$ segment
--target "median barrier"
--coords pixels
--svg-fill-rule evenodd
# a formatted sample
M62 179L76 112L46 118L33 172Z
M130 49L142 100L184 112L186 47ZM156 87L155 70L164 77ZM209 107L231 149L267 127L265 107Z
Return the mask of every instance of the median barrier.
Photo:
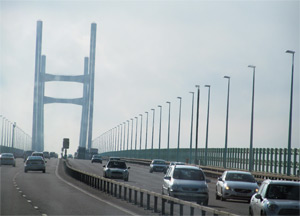
M153 192L133 186L110 179L88 173L84 171L74 168L69 164L67 160L62 159L64 168L66 173L72 177L94 188L114 197L145 208L147 210L151 210L156 213L163 215L174 215L176 212L180 215L211 215L215 216L220 215L234 216L236 215L228 212L221 211L208 207L200 205L195 203L182 200L172 197ZM174 211L176 207L177 211ZM166 208L169 207L169 210Z

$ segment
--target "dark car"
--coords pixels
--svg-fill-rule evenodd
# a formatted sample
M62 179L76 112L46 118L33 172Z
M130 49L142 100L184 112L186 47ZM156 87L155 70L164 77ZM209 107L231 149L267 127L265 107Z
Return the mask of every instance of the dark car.
M23 156L24 160L24 163L29 155L30 157L34 151L30 150L26 151L25 151Z
M92 160L91 158L91 163L102 163L102 159L101 155L93 155Z
M168 165L165 160L159 159L156 159L152 160L152 161L150 165L150 169L149 171L150 173L155 172L163 172L165 173L168 168Z

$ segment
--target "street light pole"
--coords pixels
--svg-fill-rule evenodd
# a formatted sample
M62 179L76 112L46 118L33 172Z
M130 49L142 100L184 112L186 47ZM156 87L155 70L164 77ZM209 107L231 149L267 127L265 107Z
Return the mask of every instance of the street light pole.
M254 112L254 98L255 82L255 70L256 66L250 65L248 65L248 67L253 69L253 80L252 97L252 103L251 116L251 120L250 137L250 147L249 164L249 170L250 172L253 171L253 166L254 160L253 155L254 157L253 150L253 128Z
M181 116L181 103L182 99L181 97L177 97L179 100L179 116L178 131L178 140L177 153L176 160L178 163L179 159L179 154L180 140L180 130Z
M133 118L131 118L132 123L131 132L131 153L132 151L133 137Z
M161 144L161 127L162 113L162 106L160 105L157 106L160 108L160 117L159 132L159 147L158 154L158 158L160 158L160 154Z
M228 79L228 87L227 102L227 106L226 119L226 123L225 138L225 145L223 157L223 167L226 168L226 164L227 150L228 133L228 121L229 105L229 99L230 83L230 77L228 76L224 76L224 78Z
M287 175L290 176L291 162L291 148L292 130L292 115L293 97L293 86L294 68L294 57L295 51L287 50L286 53L292 54L292 68L291 83L290 104L289 121L289 126L288 143L288 153L287 170Z
M146 118L146 126L145 139L145 150L147 150L147 142L148 128L148 112L145 112L147 117Z
M165 102L169 104L169 108L168 123L168 133L167 148L167 160L169 160L169 151L170 137L170 118L171 106L171 102L167 101L168 102Z
M153 117L152 132L152 136L151 151L151 159L153 159L153 149L154 135L154 125L155 113L155 109L151 109L153 112Z
M207 166L207 159L208 143L208 137L209 123L209 119L210 103L210 85L206 85L204 86L208 88L208 103L207 114L207 118L206 133L206 139L205 154L205 166Z
M135 133L136 131L135 136L135 154L134 154L136 158L137 143L137 137L138 123L138 117L135 117L136 121L136 129Z
M141 121L140 125L141 123L140 130L140 151L139 152L141 153L142 137L142 129L143 119L143 115L142 114L138 114L141 116ZM139 156L140 158L140 153Z
M200 94L200 86L198 85L194 86L197 88L197 109L196 124L196 133L195 148L195 164L198 164L198 154L197 156L198 152L198 133L199 117L199 112L200 106L199 108Z
M194 102L194 92L188 92L192 94L192 104L191 119L191 125L190 140L190 150L189 159L189 163L191 163L192 159L192 144L193 128L193 118Z
M130 121L131 120L127 120L128 125L127 130L127 157L129 157L129 150L128 152L129 148L129 129L130 125L129 127Z

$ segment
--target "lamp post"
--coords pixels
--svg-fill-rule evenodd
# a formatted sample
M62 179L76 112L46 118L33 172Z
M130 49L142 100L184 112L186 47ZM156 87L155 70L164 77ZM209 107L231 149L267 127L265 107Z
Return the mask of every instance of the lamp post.
M138 115L141 116L141 121L140 125L141 123L140 128L140 151L139 151L141 154L141 150L142 138L142 129L143 119L143 115L141 114ZM139 156L140 158L140 153Z
M198 164L198 154L197 156L198 152L198 133L199 117L199 112L200 106L199 108L200 94L200 86L198 85L194 86L197 88L197 107L196 122L196 133L195 148L195 164Z
M181 97L177 97L179 100L179 116L178 131L178 141L177 152L176 161L179 161L179 154L180 140L180 130L181 116L181 103L182 99Z
M189 159L189 163L191 163L192 159L192 144L193 128L193 118L194 102L194 92L188 92L192 94L192 104L191 119L191 125L190 140L190 150Z
M151 109L153 112L153 117L152 132L152 136L151 151L151 159L154 159L152 158L153 156L153 148L154 134L154 125L155 113L155 109Z
M135 154L134 154L136 158L137 143L137 136L138 122L138 117L135 117L136 121L136 128L135 133L136 131L135 136Z
M130 124L130 120L127 120L128 127L127 128L127 157L129 157L129 150L128 152L129 148L129 130Z
M227 105L226 120L225 138L225 145L223 157L223 167L226 168L226 162L227 152L227 148L228 132L228 121L229 105L229 99L230 83L230 77L228 76L224 76L224 78L228 79L228 88L227 101Z
M121 127L120 132L120 141L119 145L120 151L123 150L122 145L122 143L123 139L122 141L123 133L123 125L121 122L120 127Z
M126 122L123 122L124 126L123 140L123 150L125 151L126 150L125 147L125 138L126 134L125 136L126 132Z
M206 139L205 154L205 166L207 166L207 159L208 143L208 138L209 122L209 118L210 102L210 85L206 85L204 86L208 88L208 103L207 114L207 118L206 133Z
M249 164L249 170L250 172L253 171L253 162L254 164L253 157L253 128L254 112L254 98L255 82L255 70L256 66L250 65L248 65L248 67L253 69L253 80L252 97L252 102L251 115L251 119L250 136L250 147Z
M168 132L167 147L167 160L169 160L169 151L170 137L170 118L171 106L171 102L168 101L165 103L169 104L169 108L168 123Z
M131 150L132 152L133 138L133 120L135 119L131 118L132 123L131 132Z
M147 142L148 128L148 112L145 112L147 117L146 118L146 126L145 139L145 150L147 150Z
M288 153L287 170L287 175L290 176L291 162L291 147L292 129L292 115L293 97L293 86L294 68L294 57L295 51L287 50L286 53L292 54L292 66L291 83L290 100L290 105L289 120L289 124L288 141Z
M162 113L162 106L160 105L157 106L160 108L160 117L159 132L159 143L158 154L158 158L160 158L160 154L161 144L161 127Z

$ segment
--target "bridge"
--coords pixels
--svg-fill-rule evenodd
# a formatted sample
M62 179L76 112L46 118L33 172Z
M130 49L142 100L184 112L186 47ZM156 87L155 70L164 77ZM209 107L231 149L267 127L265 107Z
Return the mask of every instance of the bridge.
M146 133L142 135L143 118L142 114L124 121L92 140L93 118L96 30L96 23L91 23L90 56L84 58L84 70L83 75L76 76L56 75L46 73L46 56L42 54L42 21L37 21L36 53L32 137L23 131L16 122L1 115L1 144L0 153L9 152L14 153L17 163L15 170L7 166L1 166L1 215L11 214L16 215L99 215L151 215L155 214L172 215L194 214L219 215L243 215L248 214L248 202L236 201L223 202L215 198L215 189L216 177L225 170L230 169L250 171L261 180L268 178L300 181L299 175L300 149L291 147L292 108L290 111L288 144L283 148L253 148L252 135L249 148L228 148L226 135L224 148L208 148L208 133L209 111L207 117L206 147L199 148L198 137L199 110L198 101L195 118L192 111L191 125L190 148L183 148L180 143L181 97L178 97L180 103L178 127L177 139L177 148L169 148L169 138L167 148L161 148L161 114L162 106L159 106L160 116L158 148L154 148L154 119L155 109L152 109L153 123L148 125L148 112L146 120ZM60 158L47 160L47 170L45 175L23 172L23 155L26 150L44 151L44 105L51 103L66 103L82 106L81 125L78 147L89 149L96 148L103 157L118 156L127 161L131 168L130 177L128 185L119 180L113 181L103 178L102 166L98 164L91 164L89 160ZM164 159L168 161L181 161L203 168L211 182L209 184L209 206L205 207L176 199L167 198L161 195L161 184L164 173L149 174L148 165L151 160L157 158ZM83 84L83 98L52 98L44 95L46 82L58 82L75 82ZM152 143L147 143L149 125L153 127L150 134ZM255 66L250 66L253 70L253 103L254 101L254 94ZM228 81L228 103L229 95L230 77L225 77ZM226 132L228 125L228 105L227 107ZM196 120L196 129L193 128L193 120ZM289 50L287 52L294 56L294 52ZM291 108L293 94L291 88ZM199 85L196 97L199 98ZM168 102L170 109L172 103ZM170 132L168 127L166 133ZM161 203L157 203L160 198Z

